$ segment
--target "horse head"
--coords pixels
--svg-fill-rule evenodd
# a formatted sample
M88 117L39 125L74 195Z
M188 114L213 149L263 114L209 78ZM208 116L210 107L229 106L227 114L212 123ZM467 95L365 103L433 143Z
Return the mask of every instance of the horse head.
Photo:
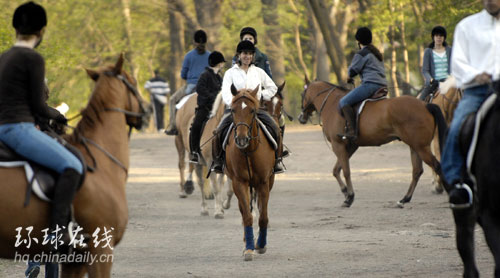
M143 127L148 125L150 114L151 116L151 106L143 100L143 97L137 89L135 80L125 71L122 68L124 60L123 54L120 54L119 58L114 66L109 66L100 70L96 70L86 69L87 73L91 79L96 82L92 97L99 98L98 102L103 104L103 110L120 112L125 114L126 122L131 128L133 127L139 130Z
M231 106L231 113L233 118L233 122L235 127L234 136L236 146L240 149L244 149L248 147L252 138L252 132L255 125L256 127L256 114L259 107L259 102L257 99L257 94L259 90L259 85L253 90L247 89L236 90L233 84L231 87L231 91L234 97Z
M280 118L282 114L283 110L283 105L284 95L282 91L283 91L285 85L284 81L283 84L279 86L276 95L270 100L269 101L262 99L261 102L260 106L271 115L274 119L278 121Z
M313 103L313 99L308 92L309 87L311 83L307 77L306 75L305 78L305 83L303 92L301 94L302 99L301 104L301 110L302 110L298 117L298 121L302 124L306 124L309 118L313 111L315 111L315 107Z

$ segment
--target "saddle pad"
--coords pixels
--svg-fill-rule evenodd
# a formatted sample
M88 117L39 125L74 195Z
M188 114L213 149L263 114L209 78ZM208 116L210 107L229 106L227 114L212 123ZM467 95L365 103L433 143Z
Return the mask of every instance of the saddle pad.
M175 109L179 109L178 110L182 108L182 107L189 99L190 98L194 95L196 94L193 93L183 97L179 102L180 103L177 103L175 107L177 108Z
M384 97L376 98L371 98L363 100L359 105L359 107L356 112L357 112L359 119L359 116L362 112L366 103L366 102L371 101L369 102L377 101L385 99L387 99L387 96L382 96Z
M469 148L467 156L466 163L467 172L474 184L476 184L476 180L471 171L472 162L473 160L478 139L478 135L480 130L480 125L490 109L493 107L497 98L497 94L491 94L484 102L476 114L474 131L471 144Z
M37 196L41 199L48 202L51 202L51 200L43 191L36 177L33 181L34 172L30 164L26 161L9 161L5 162L3 161L1 162L0 163L0 167L6 168L23 167L25 171L26 178L28 183L32 181L33 179L32 186L32 190L35 194Z

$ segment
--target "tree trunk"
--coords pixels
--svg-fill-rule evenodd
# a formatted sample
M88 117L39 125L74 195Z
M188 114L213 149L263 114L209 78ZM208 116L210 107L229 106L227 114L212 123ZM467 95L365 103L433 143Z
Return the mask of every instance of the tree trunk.
M284 81L285 77L285 72L282 41L281 30L277 16L278 12L277 7L277 0L261 0L262 4L262 13L263 19L265 26L266 35L268 39L265 42L267 54L270 62L273 78L276 83L280 84Z
M304 61L303 56L301 43L300 36L300 29L301 15L299 11L296 7L294 1L295 0L288 0L289 4L293 11L296 15L297 17L295 23L294 31L295 45L297 49L299 62L301 66L304 75L309 79L311 78L309 71Z
M222 26L222 21L221 10L222 0L194 0L196 12L197 21L201 28L205 30L207 34L208 40L207 48L212 51L215 50L219 50L220 38L219 31Z
M122 8L123 15L125 20L125 29L126 49L125 56L126 58L129 62L130 67L130 71L135 79L136 80L137 80L138 74L138 68L134 62L134 55L132 43L132 28L130 12L130 0L121 0Z
M423 33L423 29L422 29L424 25L422 21L422 13L416 1L412 1L412 7L415 17L417 24L415 35L416 38L421 38ZM423 59L424 48L421 43L418 43L418 49L417 47L418 57L418 65L419 73L423 72L422 71ZM423 78L422 74L418 75L422 78L419 79L423 82Z
M168 79L170 84L171 92L175 92L182 84L182 81L180 75L182 65L182 61L184 54L184 33L183 16L177 11L176 6L172 4L173 0L167 0L167 4L169 24L169 29L170 31L169 36L170 42L169 65Z
M397 58L396 53L395 36L394 23L391 23L391 25L389 28L389 36L391 48L391 59L390 68L391 66L390 75L391 83L393 87L394 96L399 97L400 95L397 79ZM389 9L391 14L391 18L393 18L394 10L392 0L389 0Z

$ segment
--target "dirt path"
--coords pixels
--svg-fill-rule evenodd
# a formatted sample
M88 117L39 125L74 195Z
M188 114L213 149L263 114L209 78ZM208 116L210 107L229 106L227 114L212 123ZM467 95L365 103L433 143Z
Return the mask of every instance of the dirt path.
M278 176L270 198L269 209L270 226L268 234L268 253L257 256L253 262L243 262L242 253L243 248L241 219L236 198L222 220L213 219L213 201L209 203L211 208L209 217L200 216L200 191L198 187L188 199L178 199L177 157L172 137L161 135L134 135L131 146L131 168L127 191L129 203L130 219L125 238L115 250L113 277L393 277L461 277L462 265L455 247L453 219L444 195L431 194L431 171L427 166L412 200L404 209L395 208L395 202L404 196L411 178L410 154L406 145L396 142L380 147L359 149L351 161L352 175L356 196L353 206L348 209L340 208L343 197L331 173L335 157L326 144L318 127L288 127L284 142L293 150L293 155L286 159L287 173ZM493 259L487 248L482 232L478 227L476 239L477 262L483 277L493 277ZM22 277L25 265L2 260L0 264L0 277Z

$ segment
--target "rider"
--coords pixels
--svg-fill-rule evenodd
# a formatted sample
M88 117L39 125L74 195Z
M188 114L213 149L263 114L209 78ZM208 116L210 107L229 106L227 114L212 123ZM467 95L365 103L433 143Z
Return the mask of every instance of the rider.
M208 57L209 65L201 75L197 83L196 90L198 94L197 101L198 107L196 108L195 117L191 128L190 137L191 154L190 163L199 163L200 151L200 141L202 128L205 122L209 119L209 115L212 109L213 104L222 86L222 78L220 74L221 69L224 67L225 60L223 54L217 51L213 51Z
M347 83L352 83L355 76L359 74L362 80L362 84L340 99L339 105L345 119L347 129L345 134L339 134L342 138L346 138L350 140L356 140L357 136L356 127L356 114L352 106L357 103L362 101L368 98L381 88L386 87L387 83L383 61L383 57L379 50L372 44L372 33L370 29L366 27L362 27L357 30L355 37L358 43L360 50L355 55L348 70L349 79Z
M500 80L500 39L499 35L500 17L500 0L483 0L485 9L460 21L455 29L453 50L451 63L452 73L455 77L458 87L464 89L463 97L456 108L448 133L441 159L441 164L446 184L452 187L449 193L449 200L452 208L469 208L473 201L473 194L469 184L464 183L462 172L464 168L464 158L460 150L458 141L460 129L463 121L469 114L477 111L482 103L490 94L488 83Z
M231 92L231 85L234 85L238 90L248 88L255 89L257 86L259 91L257 95L260 100L261 97L268 101L277 93L277 87L272 80L264 71L253 64L253 60L255 52L255 45L249 41L243 40L237 46L236 51L240 61L227 71L224 76L222 86L222 97L224 102L227 106L231 105L233 96ZM211 170L219 173L223 173L224 152L222 146L222 142L229 126L233 121L231 113L227 113L219 125L216 131L216 136L213 142L213 164ZM259 109L257 114L259 118L265 118L263 122L271 124L269 125L279 137L279 127L268 113ZM278 153L280 148L276 152L276 162L274 168L274 173L281 173L285 171L280 164L282 159Z
M270 64L267 55L263 53L256 47L255 46L254 65L264 70L268 75L272 80L272 74ZM240 41L242 41L247 40L251 42L256 46L257 44L257 33L255 29L251 27L244 27L240 32ZM239 58L238 55L235 55L232 60L232 65L236 64L237 63Z
M432 30L431 35L433 40L425 50L423 59L422 72L425 79L425 86L423 91L420 96L420 100L424 100L428 95L436 91L440 82L444 81L450 73L451 49L446 42L447 33L445 28L441 26L435 26Z
M194 35L194 46L196 47L185 55L181 71L181 78L187 81L186 85L182 87L173 94L170 100L169 125L165 133L168 135L176 135L177 133L176 125L175 121L176 117L176 104L185 96L194 93L197 82L201 74L208 65L208 57L210 52L206 50L207 34L202 30L197 30Z

